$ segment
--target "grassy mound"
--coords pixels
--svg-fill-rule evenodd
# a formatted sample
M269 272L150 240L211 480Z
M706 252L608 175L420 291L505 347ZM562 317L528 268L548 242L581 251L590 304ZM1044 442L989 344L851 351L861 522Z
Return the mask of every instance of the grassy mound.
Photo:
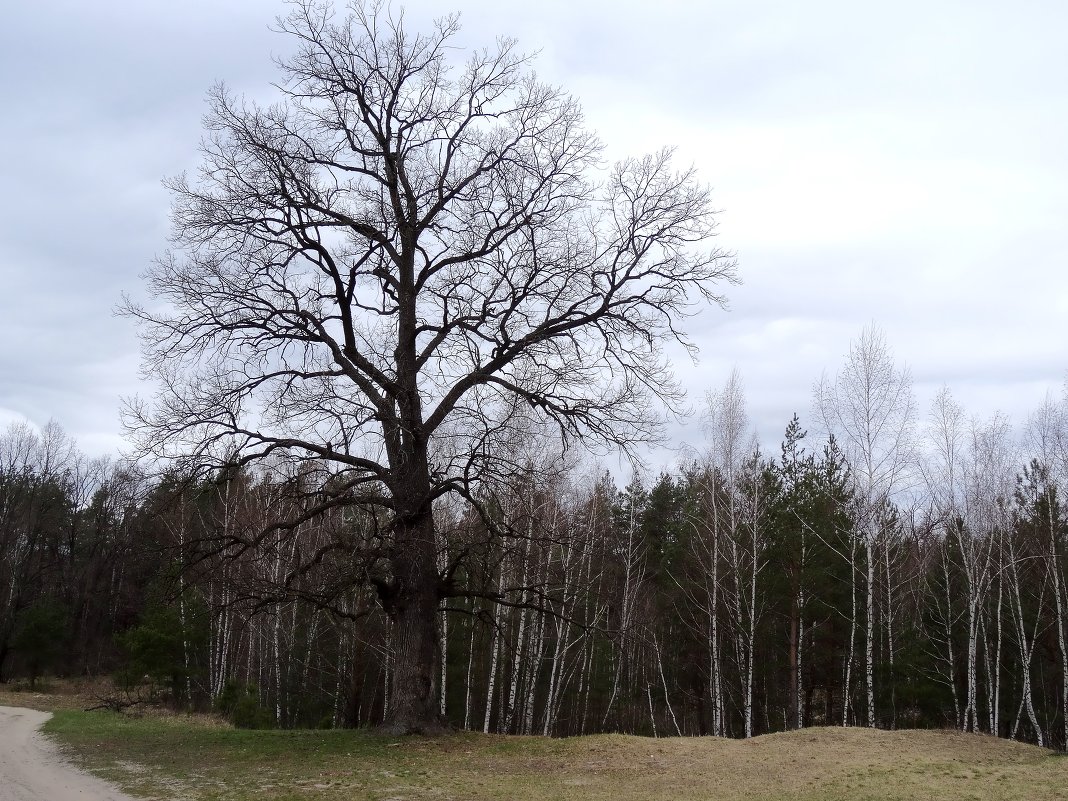
M798 799L808 801L908 799L974 799L1039 801L1068 798L1068 760L1036 747L981 736L935 731L876 731L834 728L813 729L740 741L699 738L652 739L613 735L558 740L459 733L439 738L390 739L352 731L239 731L202 719L143 717L59 710L45 730L87 766L136 794L160 798L276 801L302 799L517 801L628 801L639 799L712 800Z

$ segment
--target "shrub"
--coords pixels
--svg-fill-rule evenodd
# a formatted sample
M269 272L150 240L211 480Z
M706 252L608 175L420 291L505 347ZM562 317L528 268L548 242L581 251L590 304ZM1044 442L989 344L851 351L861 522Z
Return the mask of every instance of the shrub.
M273 714L259 703L257 688L253 685L247 685L232 679L226 683L215 703L216 710L230 719L235 727L245 729L267 729L276 727Z

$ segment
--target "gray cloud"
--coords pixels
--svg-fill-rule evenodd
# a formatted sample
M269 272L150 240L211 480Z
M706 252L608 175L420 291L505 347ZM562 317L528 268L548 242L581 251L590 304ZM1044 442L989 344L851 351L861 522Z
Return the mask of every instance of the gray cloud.
M823 369L834 372L861 326L876 320L899 357L911 366L922 403L946 382L970 411L985 415L999 408L1021 421L1048 389L1058 390L1068 361L1062 321L1068 311L1068 153L1068 110L1063 93L1063 44L1068 8L1058 3L904 2L880 7L852 2L665 2L660 4L550 1L536 5L458 0L465 44L484 44L500 34L517 36L543 76L577 93L613 157L676 143L681 162L696 164L722 208L720 245L737 251L745 285L731 292L731 312L706 311L689 324L703 355L699 365L679 364L695 406L737 366L745 379L755 425L772 448L794 410L807 417L812 384ZM39 426L54 416L92 452L110 452L119 446L118 397L139 389L134 328L110 313L123 291L140 294L139 273L166 245L168 199L159 179L195 167L204 92L220 78L242 93L270 99L271 55L289 46L268 28L284 7L258 2L72 2L10 9L0 30L3 123L0 127L0 420L27 418ZM424 0L405 4L411 24L422 27L444 7ZM696 423L676 429L678 440L700 437Z

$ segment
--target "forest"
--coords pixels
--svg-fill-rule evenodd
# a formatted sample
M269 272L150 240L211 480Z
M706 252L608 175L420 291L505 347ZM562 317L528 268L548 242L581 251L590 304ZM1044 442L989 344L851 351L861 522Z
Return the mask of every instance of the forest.
M437 500L436 562L444 587L463 581L464 596L441 593L438 698L441 714L452 727L492 732L569 736L596 732L743 737L807 726L951 727L1064 749L1068 736L1068 572L1068 521L1061 497L1068 475L1068 401L1050 398L1017 430L1004 417L970 418L945 388L923 414L916 410L908 371L896 365L878 330L865 329L837 374L816 383L808 422L795 415L775 448L760 446L751 430L738 374L703 400L703 441L670 469L653 476L636 465L623 482L589 454L552 451L536 437L507 459L518 468L481 488L477 505ZM0 437L0 679L34 682L45 676L109 676L126 699L223 712L249 727L362 727L382 722L389 710L396 634L380 593L382 554L392 546L389 523L375 505L322 505L338 475L329 463L276 459L207 476L157 475L129 461L86 458L58 424L40 430L14 425Z

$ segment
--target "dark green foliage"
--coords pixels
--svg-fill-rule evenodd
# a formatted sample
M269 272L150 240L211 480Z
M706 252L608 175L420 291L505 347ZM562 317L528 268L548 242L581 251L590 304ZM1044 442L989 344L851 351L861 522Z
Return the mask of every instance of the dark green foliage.
M759 571L753 645L754 733L840 722L848 700L851 724L865 722L866 549L856 533L850 474L836 442L813 442L795 417L774 463L752 454L738 466L732 486L714 464L693 464L619 490L606 473L585 483L567 475L548 483L529 475L494 497L486 519L444 514L442 565L455 561L454 584L482 588L482 598L448 598L448 636L444 644L447 717L454 726L483 727L493 645L498 648L490 730L541 732L549 690L559 693L549 729L554 735L613 730L647 734L708 733L712 726L709 593L715 594L726 735L742 735L748 605L738 626L735 602L750 603L744 580L739 593L732 570L748 575L756 542ZM29 467L0 474L0 660L8 674L36 681L43 673L112 673L137 699L159 698L182 708L217 709L240 727L374 726L384 716L392 630L348 560L381 546L384 521L353 509L313 522L232 558L203 556L230 536L233 549L287 503L306 503L311 479L300 473L291 485L234 471L224 483L167 481L140 495L116 472L80 496L61 471L45 479ZM1068 570L1068 530L1056 471L1034 460L991 506L987 530L962 516L945 520L926 507L883 506L879 519L873 624L876 724L885 727L960 727L967 688L967 548L991 547L992 568L978 608L976 727L1006 736L1037 740L1038 733L1021 707L1023 681L1029 677L1038 724L1047 744L1063 745L1061 646L1056 626L1055 578ZM1029 667L1021 664L1013 582L1032 655ZM857 620L850 687L843 686L855 596ZM499 526L533 537L509 543L494 535ZM512 605L493 611L501 571L504 598ZM988 689L996 677L1001 682L996 711ZM719 550L713 563L709 540L718 525ZM319 549L323 542L345 542L348 550Z
M205 644L206 632L203 623L204 614L197 612L197 605L186 600L183 608L178 602L170 603L155 602L146 608L139 623L119 636L118 641L127 658L120 673L124 683L138 684L145 681L165 689L176 703L192 701L190 697L192 680L197 677L197 662Z
M951 713L953 706L949 687L933 679L937 674L934 655L922 631L910 626L899 633L899 646L896 651L892 671L885 661L879 665L879 672L884 680L879 686L878 704L880 709L893 711L896 716L896 726L902 728L952 728L956 724Z
M55 600L44 597L19 615L12 641L12 649L18 655L28 671L31 688L35 686L37 680L43 673L60 665L69 648L70 623L68 611Z
M215 702L215 709L229 719L237 729L268 729L276 727L273 714L261 706L258 689L253 685L245 685L232 678L225 685Z

